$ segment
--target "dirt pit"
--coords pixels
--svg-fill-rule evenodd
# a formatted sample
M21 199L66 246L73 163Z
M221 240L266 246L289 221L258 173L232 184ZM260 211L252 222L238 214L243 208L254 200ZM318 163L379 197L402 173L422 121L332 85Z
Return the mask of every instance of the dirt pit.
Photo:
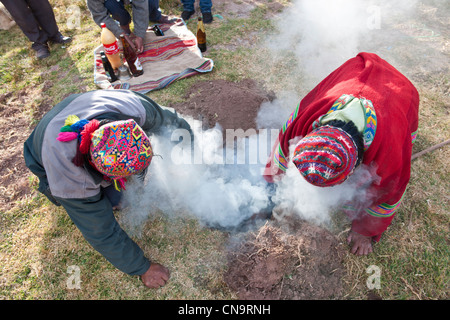
M246 234L242 242L229 250L228 257L228 268L224 276L224 280L227 284L237 295L238 299L247 300L330 300L342 298L343 292L342 278L344 270L341 260L343 250L335 236L326 230L302 220L269 221L257 231Z
M223 80L201 81L194 84L188 91L184 97L186 102L168 105L176 110L179 114L192 117L196 120L202 121L204 129L212 128L218 123L224 131L227 129L241 129L245 130L256 127L255 121L262 102L267 101L272 101L275 97L273 93L267 93L262 88L255 80L250 79L246 79L236 83Z

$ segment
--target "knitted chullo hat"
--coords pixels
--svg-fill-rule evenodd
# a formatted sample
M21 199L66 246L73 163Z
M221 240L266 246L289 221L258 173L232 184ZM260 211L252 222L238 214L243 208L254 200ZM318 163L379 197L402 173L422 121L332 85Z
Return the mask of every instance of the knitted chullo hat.
M125 178L132 175L139 173L149 166L153 155L151 144L147 136L140 126L134 120L114 121L101 126L97 120L88 121L84 119L80 120L75 116L69 116L57 139L60 141L68 141L78 138L79 144L77 155L73 160L75 165L82 166L82 161L76 160L80 158L79 154L83 155L90 154L90 161L95 167L100 172L108 179L112 179L118 191L118 184L124 189Z
M90 148L91 159L98 171L114 180L119 180L122 178L133 175L140 172L149 166L153 154L151 145L149 140L145 133L141 128L133 119L123 121L115 121L99 128L92 135L92 142Z
M304 178L311 184L322 187L327 187L336 185L344 182L353 171L358 161L358 149L356 144L350 135L345 131L340 128L325 125L314 130L299 141L294 151L293 162L296 166Z

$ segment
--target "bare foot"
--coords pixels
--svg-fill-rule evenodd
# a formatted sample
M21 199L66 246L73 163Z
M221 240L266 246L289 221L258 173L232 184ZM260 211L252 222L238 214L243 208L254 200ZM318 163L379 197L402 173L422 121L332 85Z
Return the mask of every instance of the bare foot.
M350 251L354 254L359 256L363 255L367 255L372 252L373 252L372 241L372 237L370 237L364 236L352 230L348 233L347 241L349 245L353 243L353 245Z

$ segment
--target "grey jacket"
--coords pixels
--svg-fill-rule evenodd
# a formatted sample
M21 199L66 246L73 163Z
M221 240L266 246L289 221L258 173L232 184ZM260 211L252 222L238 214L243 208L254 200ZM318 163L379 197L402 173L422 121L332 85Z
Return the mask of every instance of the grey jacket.
M104 0L87 0L87 5L91 13L92 17L96 24L100 26L101 23L105 23L106 27L113 32L113 33L118 39L123 30L110 15L104 5ZM147 29L149 24L149 11L148 0L133 0L131 4L132 4L132 14L134 25L134 34L139 37L144 38Z

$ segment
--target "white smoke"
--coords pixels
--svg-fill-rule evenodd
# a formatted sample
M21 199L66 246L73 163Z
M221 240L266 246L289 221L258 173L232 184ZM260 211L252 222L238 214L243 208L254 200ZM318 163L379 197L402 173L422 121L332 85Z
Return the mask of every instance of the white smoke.
M148 170L144 191L138 191L139 187L135 184L130 187L132 192L127 192L128 202L133 204L133 208L126 219L133 225L138 225L157 209L170 216L188 215L197 219L208 226L232 229L254 214L265 208L268 204L268 195L267 186L261 174L261 164L249 164L248 157L249 152L245 150L245 158L239 163L235 157L247 146L242 143L230 148L225 148L221 128L217 127L203 131L200 126L193 126L195 140L193 149L189 143L170 143L171 137L163 136L152 136L152 144L155 155ZM245 142L257 137L253 136L240 142Z
M276 31L272 36L268 37L265 46L271 50L272 57L282 59L291 54L295 57L297 63L290 66L297 69L297 73L303 76L303 84L309 86L314 85L347 60L364 51L377 52L392 45L392 35L390 27L392 23L398 24L407 23L416 10L418 0L402 0L398 1L380 0L296 0L282 13L276 23Z
M300 98L299 94L291 91L286 91L279 93L277 98L272 101L265 101L261 104L260 109L257 116L256 123L258 129L280 129L284 124L299 102Z
M332 211L341 209L345 206L350 206L357 210L363 204L368 206L371 196L366 188L374 181L380 178L376 176L374 169L361 164L347 180L341 184L330 187L320 187L312 185L306 181L295 166L291 161L282 180L278 182L276 192L272 199L277 206L274 210L279 216L295 214L308 221L321 225L327 225L330 221ZM298 138L291 141L291 156L296 145Z
M234 146L224 146L221 127L203 131L200 126L193 126L195 137L194 149L187 143L171 142L171 136L152 136L152 144L155 155L149 168L144 186L138 182L127 185L126 198L131 207L124 217L129 225L136 227L140 225L154 212L159 210L170 217L187 216L197 219L202 223L209 226L230 229L238 227L253 215L265 210L272 200L279 214L281 208L284 214L296 214L305 219L320 224L325 224L329 222L330 213L351 200L366 198L365 189L360 186L361 179L369 184L372 178L368 170L361 167L344 183L336 187L322 188L311 185L302 177L292 163L281 181L276 183L275 193L271 193L268 184L261 175L274 141L267 139L268 153L260 153L264 161L248 161L251 155L261 151L248 146L258 146L254 141L264 135L258 134L247 137ZM244 153L243 161L238 161L238 153ZM276 136L278 129L271 132ZM178 135L174 135L177 141Z

